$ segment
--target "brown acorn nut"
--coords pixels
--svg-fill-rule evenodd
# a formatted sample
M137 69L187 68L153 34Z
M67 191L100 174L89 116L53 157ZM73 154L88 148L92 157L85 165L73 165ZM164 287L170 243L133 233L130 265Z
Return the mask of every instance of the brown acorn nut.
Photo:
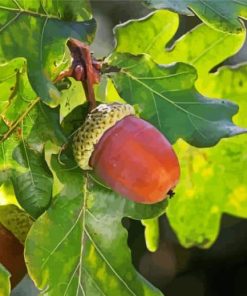
M101 104L89 113L83 125L79 128L74 137L73 142L73 148L74 156L79 166L84 170L93 169L96 175L107 185L115 191L125 197L136 202L149 204L158 202L166 198L168 192L175 187L178 181L180 173L180 169L177 157L171 145L161 132L149 123L135 116L134 108L128 104L113 103L109 105Z

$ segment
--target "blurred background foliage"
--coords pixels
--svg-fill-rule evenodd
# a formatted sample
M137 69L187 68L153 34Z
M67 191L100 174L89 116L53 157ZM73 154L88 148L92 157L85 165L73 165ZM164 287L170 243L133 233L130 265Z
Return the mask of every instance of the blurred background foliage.
M241 218L247 218L247 155L246 151L247 143L246 135L224 140L213 148L205 149L193 148L181 140L176 143L175 148L179 156L182 167L182 180L177 190L174 198L170 200L167 215L159 218L160 243L157 252L151 253L145 248L144 231L144 226L139 222L125 218L123 224L129 231L129 245L132 251L132 259L135 266L145 277L169 296L177 296L185 294L192 296L210 296L227 295L236 296L247 295L246 277L247 273L247 255L246 251L247 237L247 220ZM247 46L244 36L239 36L235 41L228 44L222 44L218 50L224 54L226 48L233 51L225 61L218 60L219 54L211 53L213 61L207 66L203 60L199 63L192 62L190 48L190 42L181 41L180 46L175 49L184 52L180 56L182 61L191 63L197 68L199 77L196 86L203 95L234 100L240 107L240 111L234 120L241 126L247 126L246 114L247 110L246 100L247 90L246 82L247 72L244 64L240 66L242 70L237 79L233 81L235 65L244 63L247 59ZM151 11L140 1L125 1L92 1L93 14L97 22L97 29L96 38L92 46L95 56L99 58L107 56L113 49L115 45L113 27L130 19L144 17ZM200 24L200 20L196 17L179 16L179 26L171 40L167 40L166 48L172 48L176 40ZM12 293L13 296L27 295L26 290L28 286L30 296L38 293L32 288L29 279L25 279ZM168 50L162 57L155 56L159 62L169 63L173 61L173 52ZM64 97L63 111L65 116L73 107L68 104ZM0 194L5 195L4 190L10 192L10 198L15 200L11 188L2 187ZM217 72L219 66L229 66L225 71ZM228 80L228 85L219 84L226 76ZM114 88L110 84L108 93L114 92ZM207 249L200 249L192 246L200 246Z

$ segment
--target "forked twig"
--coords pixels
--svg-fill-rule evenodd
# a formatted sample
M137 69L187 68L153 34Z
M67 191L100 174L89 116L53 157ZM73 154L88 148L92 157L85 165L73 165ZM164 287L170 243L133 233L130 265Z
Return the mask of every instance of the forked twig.
M89 46L76 39L71 38L67 41L67 45L70 50L72 58L72 63L69 69L62 72L58 75L54 81L55 83L61 80L66 77L73 77L75 80L83 82L82 83L87 100L89 103L89 112L96 107L96 102L94 92L93 85L99 83L100 77L101 63L96 60L92 58Z

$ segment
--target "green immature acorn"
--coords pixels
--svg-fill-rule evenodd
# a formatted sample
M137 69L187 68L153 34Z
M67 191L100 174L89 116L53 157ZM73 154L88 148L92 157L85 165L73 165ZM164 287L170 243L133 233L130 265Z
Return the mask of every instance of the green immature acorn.
M133 107L128 104L113 103L109 105L102 104L93 109L88 115L84 123L78 130L74 136L73 141L73 148L74 156L79 166L84 170L93 170L100 180L119 194L131 200L141 203L150 204L158 202L164 199L167 195L176 185L179 179L180 172L180 168L177 157L171 145L161 132L149 123L137 117Z

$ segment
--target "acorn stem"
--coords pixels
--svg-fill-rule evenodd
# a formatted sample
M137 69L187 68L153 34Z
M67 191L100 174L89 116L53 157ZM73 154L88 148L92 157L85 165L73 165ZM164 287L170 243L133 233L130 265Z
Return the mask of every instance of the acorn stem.
M87 100L89 103L89 111L97 107L96 103L93 85L96 81L95 82L95 77L97 81L97 79L95 76L95 69L93 68L93 64L89 47L86 45L77 40L74 41L76 41L76 45L79 49L82 56L85 74L82 78L81 80L84 90ZM77 45L78 42L79 45Z
M86 98L89 103L89 112L97 106L94 92L93 85L99 83L101 73L100 73L102 65L98 61L93 59L90 50L89 46L78 40L73 38L71 38L67 41L67 45L71 53L72 59L72 63L70 68L60 73L54 81L57 82L61 80L66 77L73 77L76 81L81 81L86 97Z

